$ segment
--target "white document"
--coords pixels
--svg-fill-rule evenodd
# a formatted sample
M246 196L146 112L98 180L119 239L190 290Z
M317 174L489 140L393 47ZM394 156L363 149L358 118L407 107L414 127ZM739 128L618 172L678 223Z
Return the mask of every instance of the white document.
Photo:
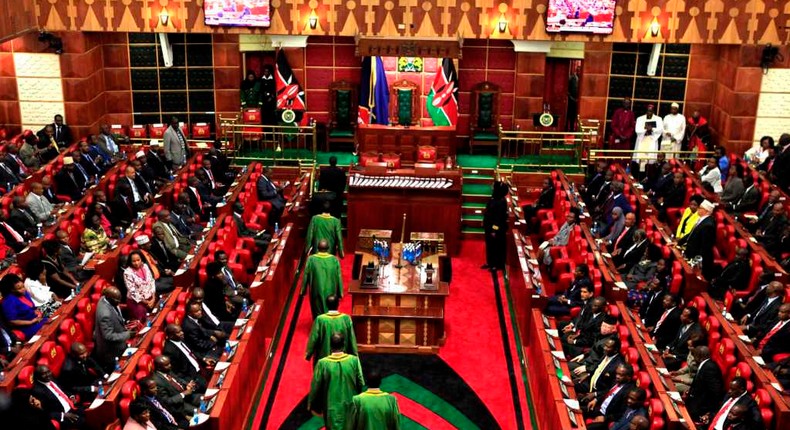
M226 369L230 366L231 363L229 362L219 362L215 364L214 372L218 372L222 371Z
M551 351L552 355L561 360L565 360L565 356L563 351Z
M80 265L83 266L87 263L94 254L93 252L86 252L84 255L83 259L81 260Z
M576 412L580 412L580 406L578 400L574 399L563 399L566 405L570 409Z
M559 338L559 335L558 330L554 329L546 329L546 333L555 338Z

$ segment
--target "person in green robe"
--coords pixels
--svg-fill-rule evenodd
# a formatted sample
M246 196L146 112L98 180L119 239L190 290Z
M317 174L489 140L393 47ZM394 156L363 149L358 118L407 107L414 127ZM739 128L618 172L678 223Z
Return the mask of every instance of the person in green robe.
M372 371L367 376L367 390L353 397L351 408L345 422L345 430L400 430L400 415L397 400L394 396L380 389L381 377L377 371Z
M302 287L299 295L304 295L309 285L310 293L310 302L312 315L314 320L320 315L326 313L329 309L326 303L326 298L331 295L334 295L341 299L343 295L343 285L340 264L339 260L333 255L328 253L329 245L327 240L323 239L318 242L318 253L309 256L305 265Z
M340 220L330 214L331 206L330 202L326 201L323 205L323 213L313 216L309 224L305 243L306 251L312 249L313 254L317 249L318 242L323 239L327 240L329 247L328 253L335 255L339 255L340 259L344 257L342 234L342 226Z
M259 108L262 106L263 102L261 95L261 85L254 72L249 71L245 80L242 81L240 90L241 104L241 108Z
M311 331L308 341L305 360L313 359L313 365L314 367L320 359L327 356L331 353L330 340L332 333L343 333L345 340L343 351L352 355L358 355L355 335L352 322L350 316L338 311L338 299L336 295L331 295L326 298L326 303L329 310L325 313L318 316L314 322Z
M326 430L343 430L353 397L361 392L364 385L364 380L360 363L358 357L342 352L346 341L342 333L333 333L330 342L332 354L319 360L315 368L308 400L308 409L315 414L323 416Z

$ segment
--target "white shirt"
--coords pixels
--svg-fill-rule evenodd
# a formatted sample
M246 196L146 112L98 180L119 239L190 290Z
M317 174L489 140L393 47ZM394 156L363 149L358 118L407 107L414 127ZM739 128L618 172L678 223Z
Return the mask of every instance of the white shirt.
M601 414L604 416L609 405L615 396L622 390L623 386L622 384L619 384L615 390L607 397L604 400L601 404L599 409Z
M651 135L656 139L663 134L664 129L663 126L663 122L661 118L655 115L653 115L649 120L646 115L642 115L636 119L635 130L639 139L644 138L646 130L644 125L648 122L655 122Z
M55 388L56 384L52 381L51 381L44 384L52 393L55 397L61 404L64 410L67 414L72 409L67 400L62 397ZM58 387L63 395L66 395L64 391Z
M729 413L733 406L737 403L740 398L747 394L747 392L745 392L736 398L731 402L729 402L729 398L725 403L729 403L726 408L722 410L720 408L721 413L717 411L714 417L718 416L719 417L718 421L712 423L711 429L718 430L724 430L724 423L726 420Z
M118 154L119 150L119 149L113 138L111 134L104 134L107 144L107 146L111 153L110 155Z
M202 308L204 313L215 325L219 325L220 324L219 320L215 317L208 306L207 307L204 301L202 304Z
M663 121L664 133L664 138L668 140L671 137L675 139L679 145L683 140L685 136L686 122L686 118L680 114L672 114L670 113L664 117Z
M48 303L53 300L52 293L50 289L47 285L41 283L40 281L27 278L24 282L25 289L29 292L31 296L36 307L39 307Z
M705 182L711 185L716 193L722 193L723 189L721 181L721 173L718 167L712 168L708 172L704 174L704 173L708 166L704 166L699 172L700 177L702 182Z
M193 358L193 354L181 341L177 341L170 339L168 340L171 342L185 355L196 371L200 371L200 365Z
M133 196L133 201L136 202L142 201L142 198L133 179L127 177L126 179L127 179L131 187L132 192Z

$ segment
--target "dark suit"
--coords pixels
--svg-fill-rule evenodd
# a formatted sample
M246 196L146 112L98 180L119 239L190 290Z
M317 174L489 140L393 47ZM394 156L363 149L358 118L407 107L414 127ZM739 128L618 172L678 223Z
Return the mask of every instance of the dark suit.
M709 293L714 299L723 300L725 293L730 289L742 290L749 287L748 283L751 276L751 267L748 260L735 260L727 265L718 277L713 279L709 289Z
M632 245L631 247L624 249L615 259L615 264L619 265L625 265L625 268L619 270L621 274L626 274L637 264L642 260L645 255L649 242L644 239L641 243Z
M155 151L149 150L146 155L146 162L147 166L151 168L156 178L165 180L169 180L170 176L170 173L165 163L165 160L158 155Z
M137 214L132 201L132 197L130 196L125 199L119 194L108 204L113 215L112 223L114 227L121 227L125 229L130 226L136 217Z
M624 194L621 193L616 196L612 196L612 198L607 200L604 205L603 212L604 222L607 224L612 224L612 219L611 214L613 209L617 207L621 208L623 216L634 211Z
M8 222L18 233L29 238L36 238L38 230L37 225L37 221L34 214L28 209L15 208L11 210Z
M667 190L665 194L662 207L663 209L670 208L680 208L684 205L687 192L686 191L685 183L681 183L680 185L675 185L673 181L673 183Z
M633 245L633 235L637 228L636 226L631 226L633 227L628 228L618 242L616 237L614 240L611 251L612 253L619 248L621 250L619 255L614 257L615 263L617 263L617 259L622 257L622 253L623 253Z
M279 219L284 209L285 201L271 181L263 175L261 175L256 182L256 186L258 198L259 201L267 201L271 203L272 207L269 223L279 222Z
M168 250L164 243L159 241L156 237L151 240L151 247L149 251L151 255L156 261L157 268L159 268L161 273L164 269L169 269L175 272L180 267L181 263L177 257L172 252Z
M79 163L87 174L92 177L95 176L102 176L103 171L94 161L92 157L88 154L83 154L81 158Z
M610 401L605 412L605 418L606 422L615 422L621 417L627 408L626 401L628 394L636 385L632 382L628 382L623 385ZM600 407L606 399L608 394L608 390L596 398L596 411L598 413L593 415L600 415Z
M13 165L9 164L6 159L1 161L0 162L0 183L3 187L7 187L10 189L8 191L16 185L20 183L22 179L19 175L19 167L14 161Z
M53 123L49 125L53 127L54 132L53 136L55 140L61 148L70 145L74 141L72 133L70 127L64 123L59 130L58 126Z
M787 219L784 215L774 216L772 215L767 218L766 222L759 226L759 230L762 234L756 238L761 243L770 254L774 254L780 249L782 233L787 223Z
M57 204L61 203L57 197L57 196L54 191L51 187L45 187L44 190L43 195L49 202L53 204Z
M731 211L736 214L740 214L745 212L756 211L760 202L761 196L760 191L757 186L753 185L746 189L742 197L733 203Z
M725 391L723 376L720 368L714 360L709 359L700 365L690 385L686 401L686 405L690 415L697 422L700 417L706 414L710 414L711 420L720 406L715 399L720 399Z
M643 407L639 407L636 409L624 409L622 415L617 417L618 419L613 422L612 426L607 429L610 430L628 430L630 427L630 423L633 418L637 416L642 416L647 418L648 414L647 410ZM592 427L588 426L588 429L594 430Z
M681 308L676 306L670 312L661 324L660 326L654 328L652 335L653 335L657 348L663 350L666 346L670 344L678 332L681 324L680 320Z
M713 216L707 216L695 226L689 234L681 238L680 242L685 243L686 247L684 251L684 255L688 260L700 255L702 258L702 272L706 279L710 279L713 266L713 248L716 242L716 225Z
M70 197L72 201L77 201L82 198L85 187L85 181L83 175L75 169L70 172L64 168L55 175L55 181L58 195L65 195Z
M667 346L667 350L673 357L669 356L664 358L665 367L670 371L679 370L689 353L688 342L689 338L695 333L703 331L698 323L693 323L687 326L681 326L673 339Z
M590 369L589 374L589 378L577 384L576 388L578 394L595 393L596 398L604 397L610 389L614 386L616 373L615 372L617 367L624 363L622 357L618 352L608 363L604 363L603 358L601 361L594 369ZM605 367L595 383L592 387L592 378L599 367L605 365Z
M657 200L661 197L665 197L674 183L673 177L673 173L671 172L661 176L655 183L652 189L654 192L654 199Z
M64 362L58 380L62 388L69 394L75 394L80 396L80 401L84 403L89 403L97 396L93 390L99 381L103 379L103 375L106 373L94 359L89 357L84 361L80 361L69 355Z
M611 182L602 182L596 193L591 195L591 208L594 210L601 210L611 194Z
M575 325L574 331L578 334L573 344L565 343L563 346L567 353L572 356L578 355L583 348L587 348L592 346L600 334L600 328L605 315L604 312L600 312L596 315L592 314L592 312L585 312L585 316L579 321L578 325Z
M193 366L187 356L171 340L166 340L162 353L170 358L172 367L171 372L184 381L194 380L198 385L197 391L204 391L206 386L206 381L200 375L200 371ZM194 359L197 362L198 366L202 366L202 360L193 353Z
M182 323L182 329L185 337L184 341L195 354L202 359L207 357L216 358L222 353L216 343L209 338L213 335L210 330L203 327L199 322L195 322L191 317L187 316Z
M232 295L232 289L224 282L215 278L212 278L207 280L203 287L205 294L204 303L219 320L226 321L236 320L237 316L235 313L231 313L227 311L226 304L228 300L228 297Z
M335 217L340 218L342 210L343 195L346 187L346 175L343 170L335 166L330 166L321 169L319 180L320 188L334 193L334 198L331 202L332 206L332 210L329 212Z
M762 356L765 362L773 362L773 356L778 355L776 354L790 353L790 323L785 323L780 329L769 338L762 350ZM759 339L761 342L763 339L773 327L771 327L766 334Z
M764 422L759 408L757 404L750 394L747 392L736 401L733 406L739 405L745 407L747 411L744 415L743 428L750 430L762 430L764 427ZM718 412L730 398L728 396L719 402L709 402L720 405L711 414L711 419L712 421ZM725 426L725 430L732 430Z
M64 418L66 411L56 395L43 383L39 381L34 381L32 388L32 393L41 403L42 409L47 412L52 420L60 423L60 428L77 429L84 428L84 415L82 410L76 407L68 412L78 415L79 419L76 423L72 423ZM64 388L58 385L62 391Z
M657 322L660 318L664 311L663 306L662 299L666 292L662 289L652 292L648 292L648 293L639 309L639 315L645 327L654 327Z
M186 397L182 397L181 393L185 390L189 381L180 378L171 371L168 375L169 379L161 371L156 371L151 375L157 386L157 398L162 405L166 407L169 411L175 411L177 415L188 416L192 414L193 409L197 407L200 402L198 394L194 392Z
M769 329L775 325L778 320L778 310L782 303L782 296L774 298L769 304L769 299L766 297L753 313L751 313L747 323L748 327L744 331L748 336L755 337L762 337Z
M202 194L199 189L194 189L194 191L192 187L187 187L185 190L189 198L189 206L193 212L202 218L208 219L208 211L204 211L202 204L210 203L205 201ZM200 201L198 198L199 195Z

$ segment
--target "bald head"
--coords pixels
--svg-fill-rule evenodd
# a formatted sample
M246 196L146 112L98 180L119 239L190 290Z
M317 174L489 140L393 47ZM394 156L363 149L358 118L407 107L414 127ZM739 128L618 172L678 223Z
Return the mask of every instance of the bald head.
M82 361L87 360L89 353L87 347L83 344L79 342L73 342L70 351L72 356L77 358Z
M154 363L156 370L167 371L169 371L171 364L170 358L166 355L160 355L154 359Z
M113 286L105 288L102 292L103 296L112 304L116 306L120 303L121 299L121 294L119 289Z
M767 291L766 290L767 295L772 296L770 297L778 296L784 294L784 286L781 282L777 281L773 281L768 284Z
M321 239L318 243L318 251L321 252L327 252L329 249L329 244L327 240L325 239Z
M650 424L647 418L641 415L637 415L630 421L629 426L629 430L647 430Z

